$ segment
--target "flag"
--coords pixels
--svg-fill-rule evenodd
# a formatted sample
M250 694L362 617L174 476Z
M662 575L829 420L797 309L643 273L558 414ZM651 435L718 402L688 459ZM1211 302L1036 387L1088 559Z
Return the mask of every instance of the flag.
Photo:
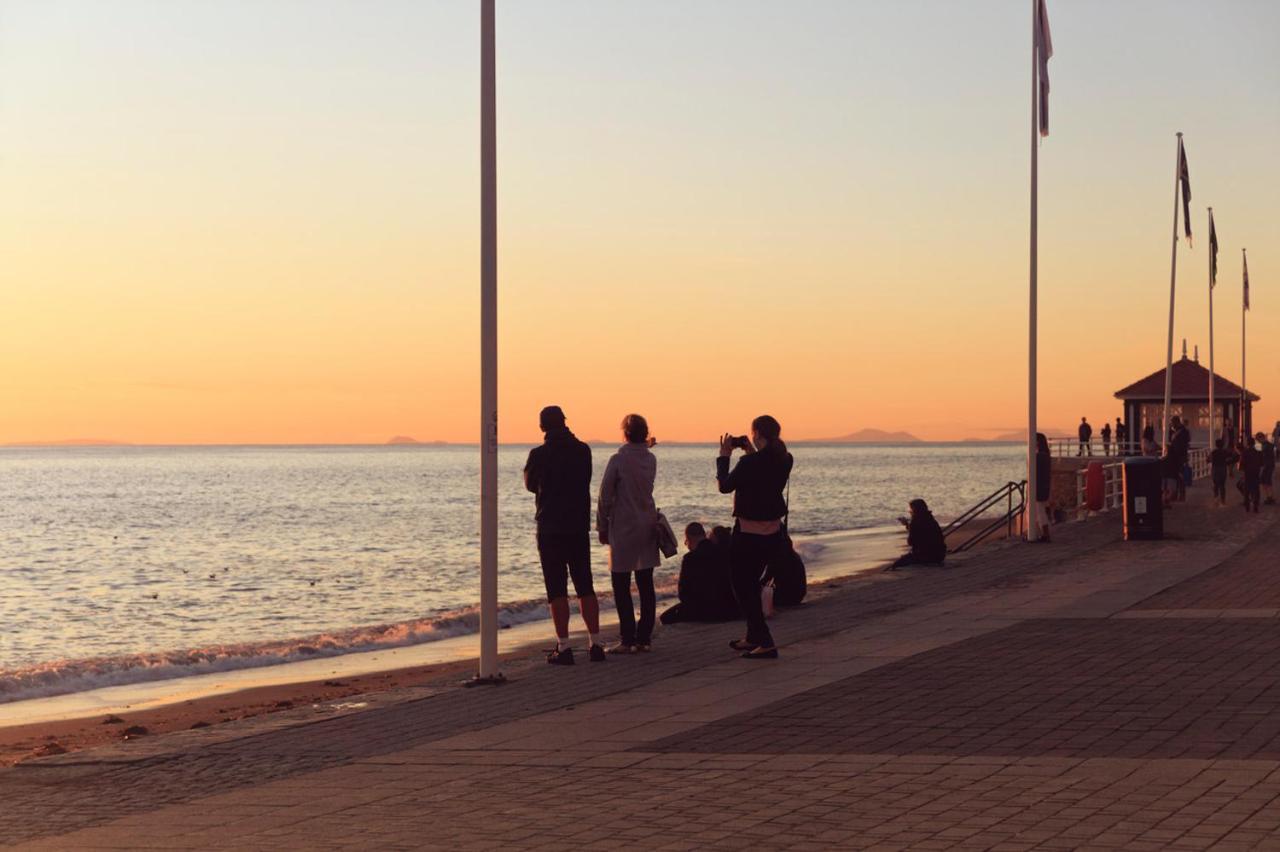
M1048 71L1048 61L1053 55L1052 41L1049 27L1045 0L1039 0L1037 9L1036 42L1039 64L1039 130L1042 138L1049 136L1049 109L1048 105L1050 86Z
M1179 147L1178 179L1180 183L1182 200L1185 235L1189 246L1192 245L1192 230L1190 214L1190 207L1191 193L1189 177L1189 170L1184 146L1180 137Z
M1249 290L1249 282L1247 266L1247 255L1242 253L1243 263L1243 307L1246 312L1250 309Z
M1209 208L1209 226L1210 230L1209 235L1210 259L1210 290L1216 285L1217 263L1217 259L1219 246L1212 212Z

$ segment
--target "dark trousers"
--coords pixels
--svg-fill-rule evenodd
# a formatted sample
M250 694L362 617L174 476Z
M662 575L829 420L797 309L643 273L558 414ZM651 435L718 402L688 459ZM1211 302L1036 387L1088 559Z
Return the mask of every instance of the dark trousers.
M781 557L786 541L781 531L770 535L760 535L744 533L735 525L731 540L730 553L733 589L740 609L746 621L748 643L761 647L774 647L774 641L766 622L761 599L761 577L770 561Z
M1244 506L1247 511L1259 512L1260 494L1260 484L1256 478L1252 479L1246 478L1243 489L1244 499Z
M1226 499L1226 478L1225 475L1220 479L1215 477L1213 480L1213 498L1225 503Z
M640 598L640 620L637 628L631 594L631 572L612 572L611 577L615 603L619 618L620 641L625 645L639 644L646 645L650 644L656 616L656 598L654 586L654 569L634 571L635 583Z

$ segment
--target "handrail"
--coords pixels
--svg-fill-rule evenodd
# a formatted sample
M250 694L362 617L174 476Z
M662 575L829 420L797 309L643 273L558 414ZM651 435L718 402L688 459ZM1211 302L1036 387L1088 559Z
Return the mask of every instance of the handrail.
M962 513L943 528L943 539L961 530L971 523L980 520L984 513L995 507L1003 500L1005 504L1004 514L988 519L987 524L958 546L948 548L948 553L958 553L968 549L983 541L1003 525L1007 525L1007 533L1011 538L1014 533L1014 522L1024 511L1026 481L1016 482L1010 481ZM1017 494L1016 506L1014 499Z
M1102 511L1123 507L1123 462L1113 462L1103 464L1104 486ZM1204 479L1210 475L1210 463L1209 450L1205 448L1194 448L1188 451L1188 463L1192 470L1193 481ZM1087 515L1086 499L1087 481L1087 467L1081 467L1076 472L1076 506L1079 513Z

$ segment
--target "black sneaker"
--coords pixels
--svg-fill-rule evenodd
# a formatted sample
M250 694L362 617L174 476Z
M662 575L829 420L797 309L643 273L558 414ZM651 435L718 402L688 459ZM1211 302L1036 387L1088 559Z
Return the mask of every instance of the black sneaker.
M567 666L574 665L574 656L571 648L566 647L559 650L554 650L547 653L546 660L548 664Z
M603 662L607 660L606 652L603 646L599 644L590 645L589 654L589 658L591 662Z

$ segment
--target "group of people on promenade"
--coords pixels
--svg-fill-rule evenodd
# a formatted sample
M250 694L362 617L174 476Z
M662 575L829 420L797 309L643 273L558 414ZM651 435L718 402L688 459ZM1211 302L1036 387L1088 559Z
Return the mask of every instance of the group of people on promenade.
M600 638L599 606L592 581L590 543L592 457L590 448L568 429L564 412L557 405L542 409L538 420L545 442L531 450L524 471L526 489L535 494L537 547L557 641L546 662L557 665L573 665L575 656L568 644L569 621L568 587L571 581L589 637L588 656L592 662L604 662L608 656L649 652L656 619L655 569L661 562L660 547L675 553L669 526L656 507L653 495L657 466L647 420L639 414L626 415L621 424L624 442L606 464L596 504L596 532L600 543L608 547L612 588L619 621L619 641L606 649ZM729 610L723 579L727 579L735 607L733 615L745 621L746 635L728 643L747 660L777 659L778 651L766 620L763 584L778 594L773 574L796 559L785 524L788 509L785 492L794 461L781 436L781 427L775 418L765 414L752 420L750 436L722 435L715 470L718 491L733 495L734 528L710 543L700 523L686 527L688 577L682 569L681 585L689 592L689 609L671 616L671 620L717 620ZM632 597L632 582L639 596L639 620ZM733 464L735 450L744 454Z

